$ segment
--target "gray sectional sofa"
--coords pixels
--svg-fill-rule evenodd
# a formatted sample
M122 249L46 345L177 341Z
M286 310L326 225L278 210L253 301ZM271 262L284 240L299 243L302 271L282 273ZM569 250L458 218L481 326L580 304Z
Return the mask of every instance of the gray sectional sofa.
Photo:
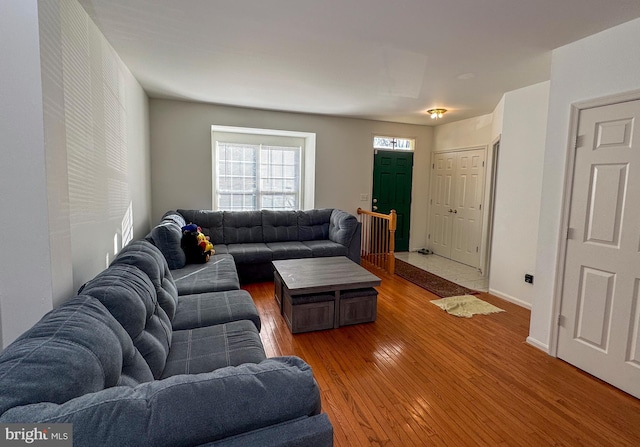
M328 208L303 211L239 211L179 210L166 212L160 223L146 237L157 246L166 257L180 293L197 293L209 274L219 278L221 272L229 269L228 262L234 262L241 282L245 283L273 279L272 261L276 260L331 256L345 256L360 264L361 226L355 216L341 210ZM186 258L180 246L182 235L181 227L191 222L201 227L202 231L213 243L216 256L206 264L186 264ZM232 260L223 256L231 254ZM210 269L217 270L211 274Z
M190 287L200 293L190 294L186 288L180 293L164 254L147 240L134 241L122 250L107 269L83 286L78 294L46 315L0 354L0 423L73 423L73 446L319 446L332 446L333 430L326 414L321 413L320 393L309 365L297 357L266 358L259 334L261 323L256 307L248 293L239 289L239 282L231 255L216 255L207 265L207 273L197 282L198 270L189 271Z

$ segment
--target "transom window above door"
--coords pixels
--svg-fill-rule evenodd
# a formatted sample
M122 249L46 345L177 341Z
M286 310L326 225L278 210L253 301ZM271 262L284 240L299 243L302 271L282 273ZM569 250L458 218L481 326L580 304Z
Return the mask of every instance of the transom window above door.
M393 150L399 150L414 151L415 141L416 140L408 138L400 138L385 136L374 136L373 147L374 149Z

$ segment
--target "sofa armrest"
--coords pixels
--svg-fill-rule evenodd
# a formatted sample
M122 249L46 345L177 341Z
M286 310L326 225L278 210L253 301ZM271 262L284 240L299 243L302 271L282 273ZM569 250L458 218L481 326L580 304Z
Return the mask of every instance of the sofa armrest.
M145 238L159 249L166 259L169 269L176 269L184 267L186 263L186 256L181 246L182 234L182 226L185 225L183 217L178 213L174 211L168 211L163 217L161 222L150 230L149 234Z
M335 208L331 213L329 229L329 239L334 242L344 245L348 250L347 256L355 262L360 264L361 230L361 224L356 217L344 211Z
M265 360L259 364L247 364L219 369L210 373L176 376L131 387L116 387L81 396L62 404L42 403L12 408L0 416L0 422L73 423L74 446L194 446L208 443L302 417L318 414L320 410L320 395L310 367L299 357L279 357Z
M338 209L334 209L331 214L330 219L328 236L331 241L338 243L347 247L349 246L359 222L356 217L344 211Z
M360 264L361 262L362 228L362 224L358 221L357 227L352 238L348 247L348 252L347 257L351 259L354 263Z

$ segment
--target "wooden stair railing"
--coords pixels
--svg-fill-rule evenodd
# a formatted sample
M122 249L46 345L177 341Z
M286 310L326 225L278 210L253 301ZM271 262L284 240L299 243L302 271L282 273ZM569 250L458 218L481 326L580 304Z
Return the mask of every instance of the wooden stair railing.
M391 210L389 215L368 211L358 208L357 213L362 226L361 256L361 260L363 264L376 267L384 270L393 275L395 268L395 258L394 254L395 244L395 234L397 222L397 215L395 210Z

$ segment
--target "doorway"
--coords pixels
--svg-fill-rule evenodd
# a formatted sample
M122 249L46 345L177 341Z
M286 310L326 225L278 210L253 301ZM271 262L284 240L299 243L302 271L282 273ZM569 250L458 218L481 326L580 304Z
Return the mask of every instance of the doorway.
M640 399L640 209L637 205L640 201L640 128L635 125L640 119L640 99L627 102L583 109L579 112L573 160L573 176L571 184L561 296L560 312L558 322L557 356Z
M373 187L372 196L372 210L379 213L389 214L392 209L397 212L397 226L395 234L395 252L408 251L409 247L412 181L413 161L413 152L401 150L384 150L376 149L374 153Z
M436 153L433 156L430 207L431 225L428 237L431 250L434 254L477 268L480 266L480 250L482 239L482 223L483 217L482 204L484 188L486 150L482 148Z

